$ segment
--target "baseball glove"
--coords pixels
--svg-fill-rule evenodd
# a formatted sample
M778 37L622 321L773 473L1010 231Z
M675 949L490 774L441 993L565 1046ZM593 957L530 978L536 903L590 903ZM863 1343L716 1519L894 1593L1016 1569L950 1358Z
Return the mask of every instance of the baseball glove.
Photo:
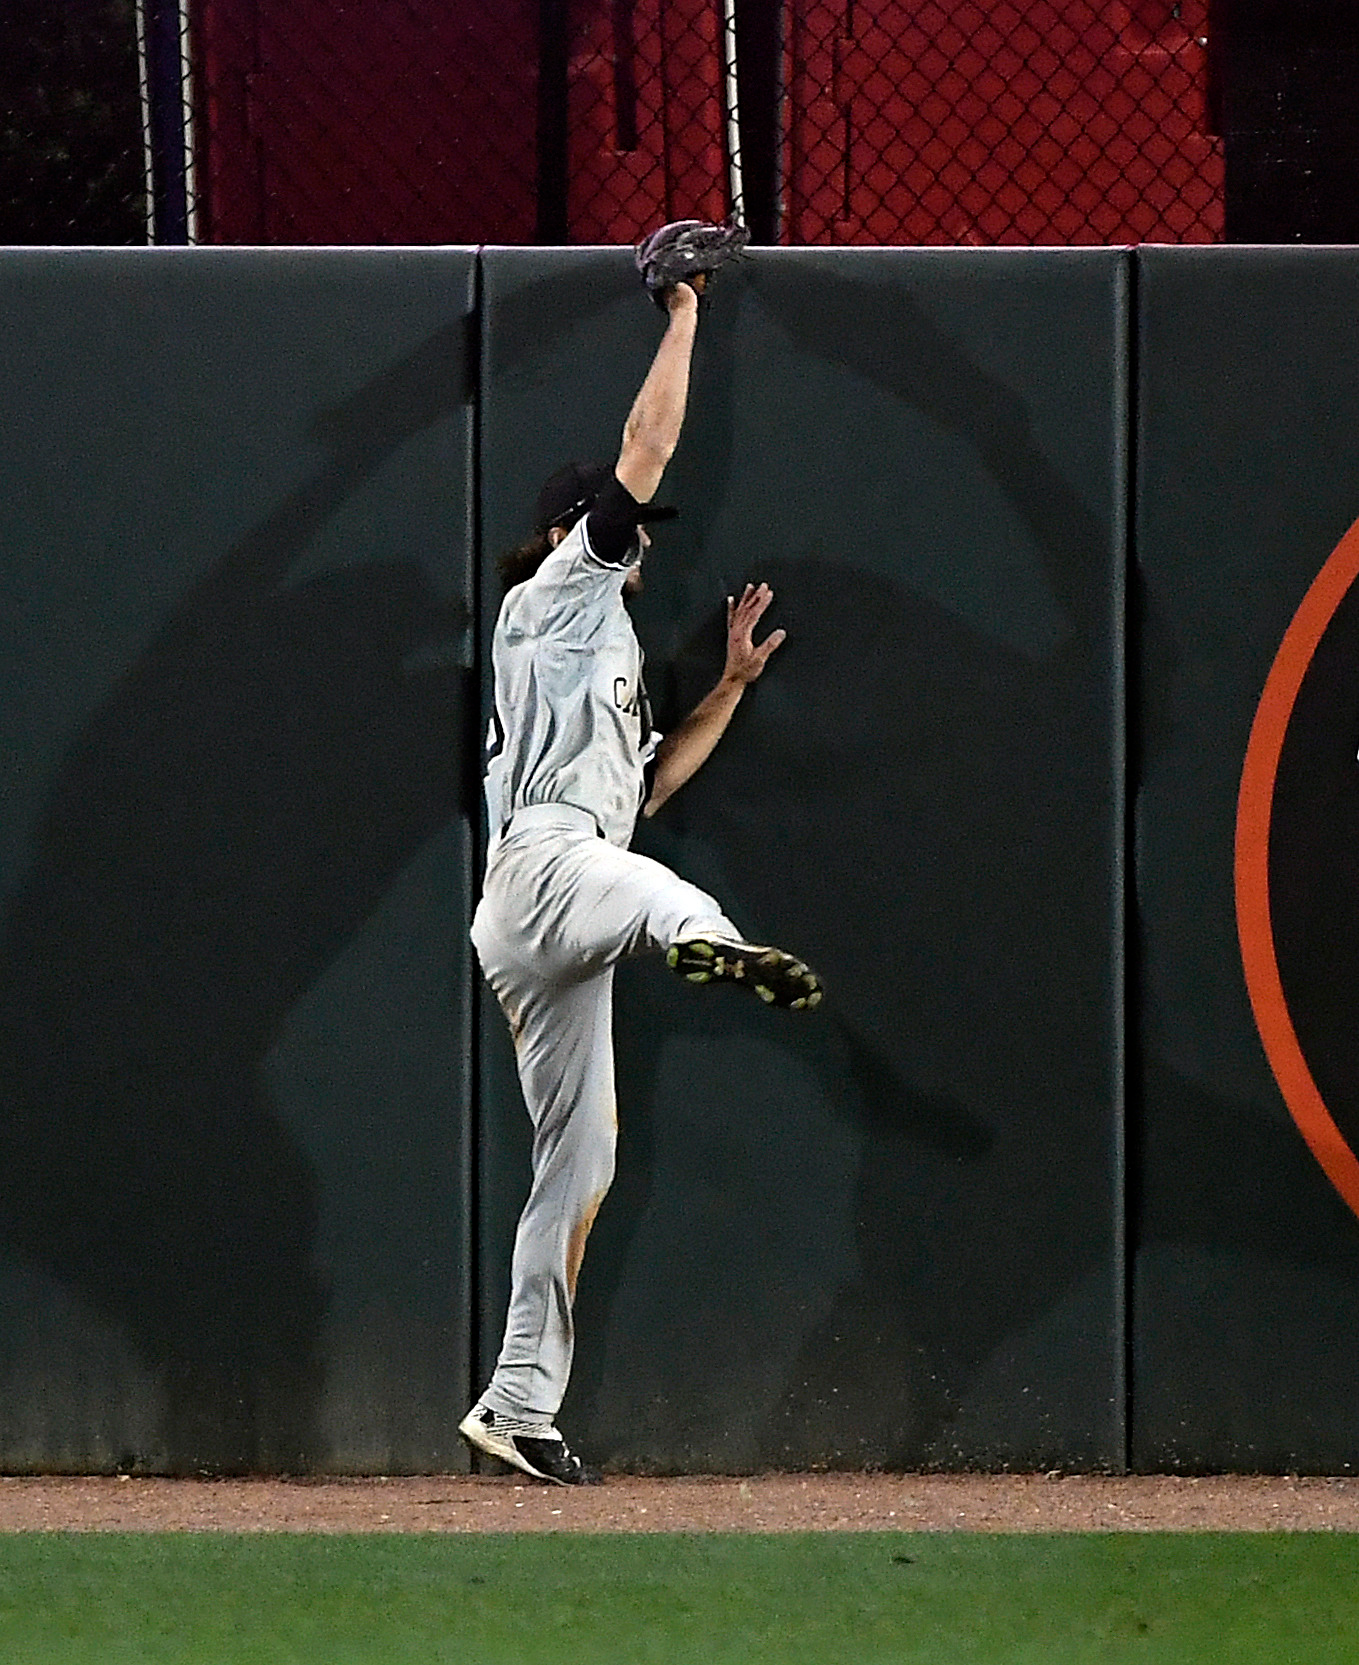
M717 225L695 220L683 220L663 226L635 246L635 260L648 292L659 307L665 308L665 293L678 283L702 275L710 279L712 274L739 255L749 242L749 230L733 219Z

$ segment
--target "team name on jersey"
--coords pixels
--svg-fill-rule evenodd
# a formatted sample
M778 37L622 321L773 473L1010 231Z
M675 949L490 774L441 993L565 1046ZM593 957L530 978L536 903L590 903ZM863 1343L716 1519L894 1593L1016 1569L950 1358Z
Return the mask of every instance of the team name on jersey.
M625 714L640 718L642 711L640 686L630 688L630 679L618 676L614 681L614 701L617 708Z

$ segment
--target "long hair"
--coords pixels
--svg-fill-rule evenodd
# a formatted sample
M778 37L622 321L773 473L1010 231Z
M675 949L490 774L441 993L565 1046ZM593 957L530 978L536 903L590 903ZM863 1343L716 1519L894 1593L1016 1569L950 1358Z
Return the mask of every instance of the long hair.
M495 563L503 588L506 592L534 575L552 549L548 532L535 532L516 547L499 556Z

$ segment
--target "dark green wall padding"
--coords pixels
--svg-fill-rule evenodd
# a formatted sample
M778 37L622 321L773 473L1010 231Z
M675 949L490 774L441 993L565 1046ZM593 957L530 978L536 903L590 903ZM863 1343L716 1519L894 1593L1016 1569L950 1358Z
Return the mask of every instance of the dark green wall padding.
M1135 1468L1348 1472L1359 1453L1359 1224L1333 1190L1292 1125L1256 1034L1238 953L1231 880L1236 798L1253 717L1270 666L1302 597L1359 511L1359 258L1353 251L1308 249L1142 250L1138 257L1138 741L1139 1049L1133 1336L1132 1458ZM1342 788L1359 786L1354 692L1336 701L1326 738ZM1354 941L1353 894L1354 838L1315 903ZM1330 1018L1332 1037L1348 1057L1354 1046L1353 1010ZM1320 966L1341 1002L1354 999L1355 977ZM1347 824L1338 800L1329 817L1340 838Z
M715 287L704 308L688 425L663 487L682 517L659 531L636 616L660 724L673 724L719 673L723 597L767 578L788 640L712 760L637 842L720 896L745 930L804 952L828 981L823 1011L785 1018L639 963L618 976L621 1162L580 1279L578 1367L561 1421L592 1460L651 1471L836 1466L1347 1470L1359 1430L1359 1228L1293 1129L1253 1028L1235 940L1231 877L1236 788L1259 690L1298 602L1358 510L1359 256L1343 250L759 250ZM0 1469L358 1472L465 1468L455 1424L493 1362L529 1142L507 1042L465 939L482 839L476 774L497 552L523 535L539 480L564 458L610 457L663 321L640 297L627 250L0 251L3 531L0 850ZM1359 707L1337 636L1286 756L1289 825L1322 829L1318 872L1281 845L1276 877L1308 905L1280 953L1328 1090L1350 1130L1347 975L1326 978L1314 959L1346 967L1347 827L1359 837ZM1348 757L1326 763L1331 827L1305 760L1334 737Z
M577 1368L563 1417L579 1445L607 1463L662 1470L814 1465L1117 1466L1123 1455L1118 866L1122 835L1118 671L1123 549L1127 257L1110 252L761 252L706 300L685 433L662 489L682 518L658 531L637 616L662 729L698 700L720 671L722 599L748 579L769 581L788 640L710 763L636 843L716 893L747 932L802 952L827 978L828 1006L807 1020L766 1013L725 990L686 990L654 963L624 968L616 1000L621 1130L619 1177L596 1226L579 1287ZM610 456L663 321L639 306L627 251L490 250L485 257L481 497L487 554L521 537L538 481L567 457ZM498 1011L484 1012L482 1346L487 1369L499 1336L513 1220L526 1183L525 1120Z
M471 252L24 252L0 254L6 563L3 848L0 870L0 1466L11 1469L370 1470L462 1465L456 1427L468 1381L470 1076L467 920L473 822L465 754L471 652Z

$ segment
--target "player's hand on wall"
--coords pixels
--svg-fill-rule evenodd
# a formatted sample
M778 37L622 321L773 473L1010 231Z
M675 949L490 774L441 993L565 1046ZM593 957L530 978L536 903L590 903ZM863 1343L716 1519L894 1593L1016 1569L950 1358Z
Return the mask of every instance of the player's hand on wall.
M727 597L727 651L724 678L749 684L759 678L771 656L786 638L786 631L775 629L759 645L754 642L753 633L758 622L773 600L773 592L767 584L754 585L747 583L739 600Z

